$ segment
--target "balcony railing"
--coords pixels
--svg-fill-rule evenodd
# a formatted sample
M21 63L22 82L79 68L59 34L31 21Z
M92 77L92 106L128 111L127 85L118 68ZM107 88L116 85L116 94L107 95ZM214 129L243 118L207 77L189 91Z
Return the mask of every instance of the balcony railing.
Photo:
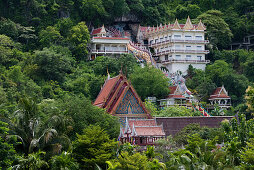
M177 63L201 63L206 64L210 63L210 60L196 60L182 59L177 60L179 59L168 59L170 60L161 61L162 64Z
M169 49L171 50L167 50L155 53L156 56L168 54L173 53L189 53L194 54L192 53L197 54L208 54L209 52L209 50L192 50L178 49Z
M178 43L176 42L183 43L196 43L194 44L198 43L205 44L209 43L209 40L194 40L178 39L168 39L170 40L166 40L158 42L154 42L149 44L149 47L153 47L167 44L171 42L174 43Z
M94 54L117 54L128 53L128 51L126 50L92 50L90 51Z

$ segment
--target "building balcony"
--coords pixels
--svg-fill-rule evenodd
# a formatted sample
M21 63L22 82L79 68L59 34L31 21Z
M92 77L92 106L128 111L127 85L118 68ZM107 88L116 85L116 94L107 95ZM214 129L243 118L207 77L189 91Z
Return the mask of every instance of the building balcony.
M171 49L167 50L155 53L154 55L158 56L163 55L175 53L180 53L195 54L208 54L209 52L209 50L194 50L178 49Z
M178 39L168 39L170 40L166 40L159 42L153 43L148 45L149 47L153 47L160 46L170 43L186 43L201 44L208 44L209 42L209 40L194 40Z
M206 64L210 63L210 60L197 60L183 59L171 59L163 61L160 62L164 65L172 63L189 63L202 64Z
M94 54L121 54L128 53L128 51L126 50L91 50L91 53Z

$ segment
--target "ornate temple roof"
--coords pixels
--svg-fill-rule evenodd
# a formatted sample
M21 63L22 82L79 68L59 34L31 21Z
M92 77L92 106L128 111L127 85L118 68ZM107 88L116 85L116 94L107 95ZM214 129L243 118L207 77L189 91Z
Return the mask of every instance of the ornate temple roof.
M188 17L185 24L179 24L178 20L176 19L173 25L169 23L164 25L160 24L159 26L157 25L156 27L152 26L153 27L148 26L148 27L143 26L139 26L139 31L143 33L144 34L149 34L157 32L159 32L167 30L190 30L205 31L206 29L205 25L203 24L201 20L200 20L199 24L192 24L192 23L189 17Z
M215 89L215 90L210 96L209 100L218 99L230 99L230 96L228 96L228 93L224 87L224 86L220 87L219 87Z
M183 94L183 92L181 92L179 86L171 86L169 87L170 91L170 92L167 98L171 98L182 99L186 99L186 98Z
M93 105L98 106L102 108L105 108L107 112L111 114L115 114L119 106L127 92L130 91L132 95L135 99L136 102L137 100L138 107L141 107L142 111L144 111L143 115L144 114L148 114L148 112L145 107L143 103L140 98L131 84L127 79L126 76L121 73L117 76L112 78L108 78L105 82L102 88Z
M124 129L121 128L120 137L127 137L127 132L132 138L133 136L137 137L144 136L161 137L165 136L165 133L162 125L157 125L157 123L155 119L130 119L129 122L127 118L126 117L126 122L127 122Z

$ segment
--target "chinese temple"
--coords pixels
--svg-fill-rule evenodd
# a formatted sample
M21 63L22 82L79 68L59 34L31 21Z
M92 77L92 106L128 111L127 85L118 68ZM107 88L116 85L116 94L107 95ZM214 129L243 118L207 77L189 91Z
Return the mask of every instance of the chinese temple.
M112 78L111 79L109 75L102 88L94 103L94 105L105 109L111 115L119 117L119 120L121 124L121 131L119 136L119 140L123 142L132 142L133 144L144 145L153 145L156 140L165 137L165 134L162 126L158 126L156 122L149 113L146 109L143 103L135 90L131 84L127 79L125 75L124 76L121 71L118 76Z

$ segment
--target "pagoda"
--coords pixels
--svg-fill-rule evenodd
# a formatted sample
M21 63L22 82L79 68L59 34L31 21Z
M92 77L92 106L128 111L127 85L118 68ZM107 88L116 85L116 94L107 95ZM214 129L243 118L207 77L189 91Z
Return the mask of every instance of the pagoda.
M140 145L154 145L154 142L159 139L165 137L165 133L162 126L157 125L156 120L152 118L152 117L145 107L143 103L135 90L131 84L127 79L125 75L122 74L121 70L118 76L111 78L108 73L108 77L103 86L93 105L103 108L110 114L118 117L121 124L121 128L120 132L119 139L122 143L129 142Z

